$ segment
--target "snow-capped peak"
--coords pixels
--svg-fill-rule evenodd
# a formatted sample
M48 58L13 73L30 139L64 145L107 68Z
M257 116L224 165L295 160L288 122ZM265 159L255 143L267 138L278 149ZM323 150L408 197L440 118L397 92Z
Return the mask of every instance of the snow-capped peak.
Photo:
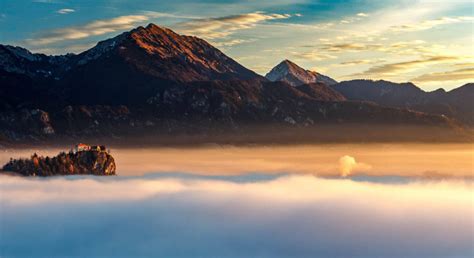
M271 81L284 81L288 83L293 86L297 86L310 83L321 82L330 85L337 83L336 81L331 78L313 71L305 70L289 60L284 60L279 64L272 69L265 77Z

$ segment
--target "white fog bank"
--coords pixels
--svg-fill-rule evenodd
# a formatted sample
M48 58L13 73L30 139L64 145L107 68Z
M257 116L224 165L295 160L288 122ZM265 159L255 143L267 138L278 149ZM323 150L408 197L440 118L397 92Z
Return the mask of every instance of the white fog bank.
M264 180L239 182L221 179L173 177L68 177L44 179L0 176L0 257L202 257L473 257L474 226L473 181L416 181L400 184L357 182L347 179L324 179L311 176L293 175Z

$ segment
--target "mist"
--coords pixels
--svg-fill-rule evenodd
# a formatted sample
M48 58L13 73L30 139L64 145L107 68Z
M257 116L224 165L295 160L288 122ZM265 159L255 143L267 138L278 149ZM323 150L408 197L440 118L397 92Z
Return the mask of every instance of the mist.
M216 179L206 176L160 176L147 175L126 177L69 177L45 179L0 176L0 257L33 256L37 257L68 256L91 257L460 257L473 257L474 226L472 198L474 191L472 181L452 180L411 180L402 184L358 182L348 179L326 179L308 175L294 175L276 176L257 180L244 176L239 180L232 176Z
M250 173L275 174L287 173L294 174L308 174L321 176L360 175L384 176L427 177L473 177L473 144L412 144L394 143L390 144L333 144L281 146L220 146L216 145L190 148L153 147L139 148L125 148L109 146L117 164L117 175L128 175L140 176L150 173L164 173L183 172L201 175L238 175ZM34 152L43 155L55 156L60 150L68 150L72 146L65 146L57 149L7 149L0 153L0 163L5 164L12 157L28 157Z

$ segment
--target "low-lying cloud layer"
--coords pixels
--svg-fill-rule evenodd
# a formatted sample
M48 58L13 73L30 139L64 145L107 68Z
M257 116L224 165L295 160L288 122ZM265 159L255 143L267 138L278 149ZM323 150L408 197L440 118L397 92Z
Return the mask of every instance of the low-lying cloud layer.
M472 257L473 230L472 185L461 181L416 182L392 185L357 182L349 180L322 179L311 176L288 176L262 181L246 181L238 183L227 180L211 180L204 178L185 179L181 177L161 178L140 177L126 178L116 177L108 178L76 177L45 179L30 179L0 176L0 252L4 257L33 256L132 257L371 257Z

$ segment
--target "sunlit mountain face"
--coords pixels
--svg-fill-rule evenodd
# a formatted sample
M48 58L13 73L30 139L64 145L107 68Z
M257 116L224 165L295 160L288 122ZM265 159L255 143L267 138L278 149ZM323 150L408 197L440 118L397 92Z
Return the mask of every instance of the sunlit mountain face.
M374 1L370 0L310 1L304 0L252 1L231 0L221 1L137 1L0 0L0 257L395 257L474 257L474 129L474 69L472 1Z

